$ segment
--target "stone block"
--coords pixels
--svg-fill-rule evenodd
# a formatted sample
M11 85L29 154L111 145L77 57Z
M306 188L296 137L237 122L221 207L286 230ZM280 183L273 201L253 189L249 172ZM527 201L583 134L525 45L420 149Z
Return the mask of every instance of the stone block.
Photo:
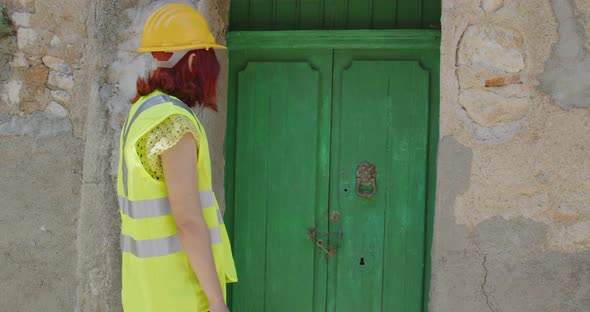
M30 113L40 111L42 111L44 108L41 102L37 101L36 101L33 96L33 100L29 100L28 97L27 98L23 100L19 106L19 109L24 113Z
M506 97L493 92L471 89L462 91L459 98L460 105L465 108L466 112L473 121L482 126L487 127L493 126L499 122L506 121L515 121L524 118L528 111L529 107L529 99L517 97Z
M37 139L42 138L53 137L62 133L71 131L71 122L67 119L54 118L56 116L48 116L48 114L44 112L34 112L27 117L11 116L9 120L4 121L0 123L0 136L12 135L27 136L32 137Z
M46 88L44 84L32 84L28 83L30 84L25 84L21 94L22 101L19 107L22 112L29 113L37 111L43 111L49 103L51 99L50 92Z
M48 73L49 71L47 67L42 64L38 64L30 67L24 73L24 81L27 83L35 85L44 85L46 82L48 78Z
M21 90L23 85L22 81L12 80L4 84L2 92L0 94L2 101L12 106L15 106L19 104L21 100L20 95Z
M63 90L52 90L51 92L52 98L59 102L63 104L69 104L71 101L71 95L67 92Z
M54 101L53 101L46 107L45 112L54 116L64 118L68 116L68 110L58 103Z
M56 35L54 35L51 40L50 43L50 44L52 47L56 47L60 45L61 43L61 39Z
M477 69L515 73L520 71L525 67L524 52L524 41L522 36L518 31L504 27L490 24L470 25L464 33L459 45L458 64L462 66L466 66Z
M504 0L482 0L482 8L487 12L494 12L496 11L504 5Z
M30 23L32 14L28 13L14 12L11 17L12 21L15 26L22 27L30 27Z
M74 80L73 75L54 71L50 71L49 73L48 84L51 86L59 88L59 89L70 90L73 88L74 84Z
M70 66L63 60L59 58L47 55L42 58L43 63L48 67L56 71L69 74L72 72Z
M29 66L29 63L24 53L22 52L16 52L14 55L13 61L10 64L11 66L16 67L25 67Z
M37 31L34 30L29 28L19 28L17 32L17 45L19 50L22 50L26 48L37 41L38 39L38 35Z

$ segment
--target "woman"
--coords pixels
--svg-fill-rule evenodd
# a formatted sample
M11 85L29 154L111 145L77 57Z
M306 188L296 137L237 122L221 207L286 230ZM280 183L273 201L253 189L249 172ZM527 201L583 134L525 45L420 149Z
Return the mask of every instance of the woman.
M152 14L144 27L140 52L151 52L159 67L145 79L137 80L137 94L122 132L118 180L118 189L122 227L121 234L122 262L122 295L123 307L126 312L204 312L226 312L225 295L225 283L238 281L227 234L212 187L210 162L207 138L202 126L189 106L199 105L216 111L216 82L220 67L212 48L225 48L216 44L203 17L189 5L172 3L161 7Z

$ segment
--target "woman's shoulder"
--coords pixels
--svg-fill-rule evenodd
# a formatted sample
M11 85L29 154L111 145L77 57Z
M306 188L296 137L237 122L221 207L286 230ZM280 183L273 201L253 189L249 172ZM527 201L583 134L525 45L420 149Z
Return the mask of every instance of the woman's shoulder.
M198 137L198 132L197 128L192 120L190 120L187 116L179 114L175 114L170 116L164 120L150 131L150 135L153 139L153 141L161 141L161 139L166 138L170 142L177 142L185 134L189 132L192 133L196 137Z

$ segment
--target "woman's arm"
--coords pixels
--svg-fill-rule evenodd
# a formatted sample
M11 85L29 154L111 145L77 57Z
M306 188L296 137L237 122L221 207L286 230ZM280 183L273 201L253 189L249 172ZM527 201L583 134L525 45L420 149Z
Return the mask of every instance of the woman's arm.
M211 246L209 230L201 210L196 172L197 150L194 137L188 132L177 144L162 153L161 158L168 194L173 216L177 225L179 237L193 269L209 301L211 311L228 311L225 304L214 261Z

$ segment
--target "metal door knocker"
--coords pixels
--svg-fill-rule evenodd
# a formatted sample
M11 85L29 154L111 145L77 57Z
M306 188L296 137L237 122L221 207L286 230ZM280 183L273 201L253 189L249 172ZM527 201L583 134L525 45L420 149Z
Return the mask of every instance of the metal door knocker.
M373 197L376 193L377 189L376 182L376 174L377 176L376 166L373 164L368 162L364 162L359 164L357 168L357 177L356 194L360 197L365 199L369 199Z

